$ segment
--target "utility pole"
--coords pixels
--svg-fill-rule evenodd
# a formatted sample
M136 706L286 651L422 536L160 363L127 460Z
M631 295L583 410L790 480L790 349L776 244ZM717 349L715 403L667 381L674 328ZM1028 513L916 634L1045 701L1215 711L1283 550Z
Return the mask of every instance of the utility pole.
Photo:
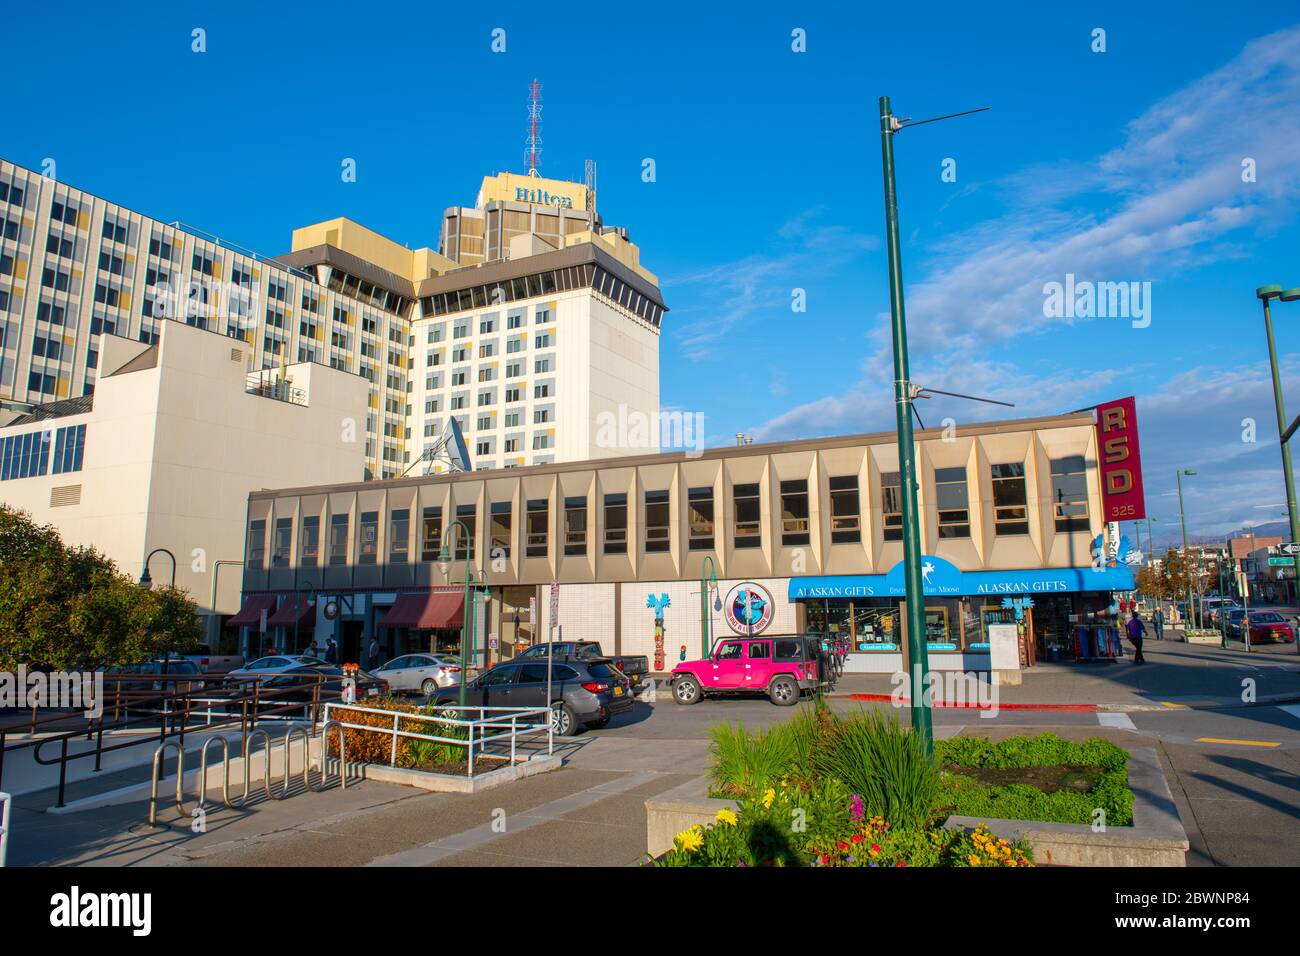
M1187 592L1187 619L1184 632L1184 641L1187 642L1186 625L1192 623L1193 607L1190 565L1181 480L1183 475L1196 475L1194 470L1180 469L1176 471L1183 547L1184 567L1188 569Z

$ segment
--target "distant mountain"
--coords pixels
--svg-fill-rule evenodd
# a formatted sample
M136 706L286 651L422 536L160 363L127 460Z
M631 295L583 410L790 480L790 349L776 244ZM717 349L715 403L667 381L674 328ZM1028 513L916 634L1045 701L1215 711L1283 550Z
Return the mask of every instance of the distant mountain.
M1258 525L1237 534L1244 533L1248 535L1252 532L1258 537L1280 537L1285 541L1290 541L1290 526L1289 521L1276 521Z

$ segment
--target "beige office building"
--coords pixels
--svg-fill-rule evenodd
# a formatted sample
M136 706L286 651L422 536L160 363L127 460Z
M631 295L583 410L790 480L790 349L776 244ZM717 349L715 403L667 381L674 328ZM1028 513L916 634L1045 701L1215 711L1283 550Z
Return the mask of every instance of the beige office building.
M710 450L699 456L656 454L397 480L259 491L250 494L245 603L273 609L306 594L321 608L314 636L337 635L348 660L374 635L390 656L420 648L453 651L459 643L459 596L466 569L485 573L486 615L474 651L495 661L545 636L553 619L567 638L598 640L609 652L648 655L655 670L669 669L681 655L698 656L706 640L736 633L829 630L851 637L850 670L894 673L903 665L901 512L896 437L882 433ZM1096 428L1090 414L962 426L951 436L934 429L917 433L928 647L934 669L989 669L989 625L1012 623L1019 629L1021 661L1089 655L1112 626L1111 592L1132 589L1132 573L1103 557ZM450 533L453 562L445 577L437 567L443 531ZM285 534L278 563L265 559L269 529ZM306 527L330 529L328 542L300 531Z
M282 369L248 372L248 344L180 323L166 321L149 343L105 333L98 337L100 374L94 394L39 405L24 414L0 413L0 502L31 512L37 522L54 524L67 544L94 546L138 579L151 552L150 575L155 583L171 583L174 562L175 584L189 592L205 615L215 605L218 614L232 614L239 606L247 497L253 490L322 479L352 480L364 462L364 433L355 413L365 404L368 384L357 375L312 363L295 363Z

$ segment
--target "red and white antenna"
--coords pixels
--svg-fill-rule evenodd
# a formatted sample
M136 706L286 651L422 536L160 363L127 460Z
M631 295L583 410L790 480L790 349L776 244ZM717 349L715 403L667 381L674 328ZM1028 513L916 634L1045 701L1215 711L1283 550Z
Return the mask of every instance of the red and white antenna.
M528 136L526 142L527 148L525 154L528 175L535 177L539 175L537 167L539 162L542 144L541 133L541 118L542 106L541 85L535 77L530 87L530 94L528 106Z

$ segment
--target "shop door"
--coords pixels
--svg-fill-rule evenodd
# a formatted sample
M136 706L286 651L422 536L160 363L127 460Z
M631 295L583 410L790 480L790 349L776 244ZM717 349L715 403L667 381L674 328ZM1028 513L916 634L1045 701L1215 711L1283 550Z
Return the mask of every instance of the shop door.
M364 622L358 621L342 621L341 636L339 644L340 654L340 663L360 663L361 657L361 640L364 630Z

